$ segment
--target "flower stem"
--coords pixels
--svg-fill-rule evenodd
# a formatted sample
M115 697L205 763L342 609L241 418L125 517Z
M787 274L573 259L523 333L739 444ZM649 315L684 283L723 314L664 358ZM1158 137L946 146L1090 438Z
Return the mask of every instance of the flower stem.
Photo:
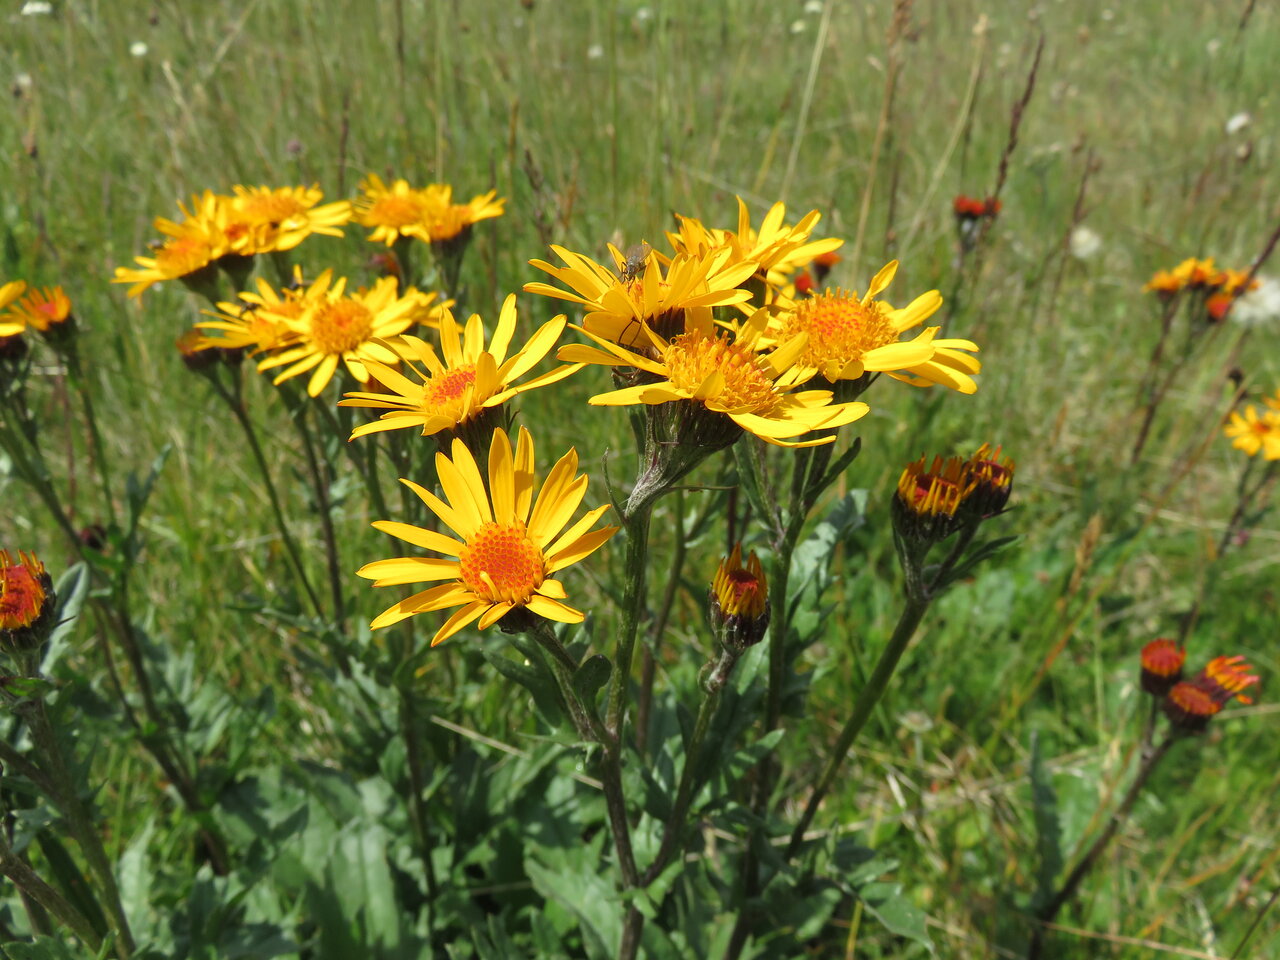
M845 724L818 783L810 797L803 814L793 830L784 857L789 860L797 851L820 803L832 785L850 748L882 697L901 658L929 606L928 597L909 597L893 633L881 654L871 676L859 694L849 718Z
M64 924L96 955L101 955L102 939L85 916L35 872L33 868L14 852L0 830L0 873L9 878L19 890L39 904Z
M685 759L674 802L665 824L658 853L641 880L643 886L653 882L669 864L678 847L685 825L686 818L704 768L701 759L702 746L720 702L722 692L731 671L738 658L736 654L723 649L708 676L706 693L699 710L694 729L685 750Z
M605 727L611 739L619 743L627 705L627 688L630 677L636 639L646 595L646 572L652 501L637 505L622 518L628 537L624 571L622 622L617 645L613 672L610 681Z
M1151 775L1170 748L1180 737L1172 730L1161 743L1153 748L1144 749L1142 763L1129 789L1102 832L1073 869L1057 892L1034 914L1038 924L1032 935L1026 960L1037 960L1041 955L1046 926L1052 922L1060 911L1074 896L1081 882L1092 868L1129 814Z
M256 465L262 478L279 532L300 583L317 617L324 619L324 612L318 596L311 584L302 561L301 552L287 524L276 487L252 423L244 407L242 394L239 388L240 381L237 376L235 392L229 392L218 380L210 379L219 395L227 404L242 429Z
M121 960L128 960L136 948L120 898L119 889L100 838L93 825L91 816L81 801L77 787L66 764L42 699L38 700L22 711L32 735L33 743L42 756L55 792L52 798L66 816L69 828L81 849L97 882L117 936L116 947Z

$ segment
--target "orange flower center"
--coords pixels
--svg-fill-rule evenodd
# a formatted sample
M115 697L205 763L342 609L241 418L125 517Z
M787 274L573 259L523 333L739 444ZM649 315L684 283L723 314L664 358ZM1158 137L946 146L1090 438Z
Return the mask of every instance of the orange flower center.
M446 371L442 374L424 383L423 406L441 406L461 398L464 393L476 380L476 370L473 364Z
M735 413L748 412L767 417L777 405L779 396L770 377L760 368L757 354L721 337L710 339L696 331L677 336L672 342L664 358L671 385L691 397L713 373L720 373L724 379L724 391L714 400L718 407Z
M34 577L25 564L0 565L0 629L12 630L30 626L40 615L46 596L45 592L38 579Z
M808 333L809 339L803 363L820 368L827 364L836 363L842 367L851 360L859 359L870 351L897 341L898 334L889 319L886 306L874 300L865 305L854 295L839 291L825 293L799 301L793 313L783 319L780 341L785 342L800 333Z
M59 305L51 301L45 301L36 304L36 309L51 318L55 318L59 311Z
M432 242L451 240L471 224L470 209L467 205L450 205L435 216L430 223L429 231Z
M195 236L184 236L172 240L164 244L156 253L155 257L157 269L164 277L172 279L188 275L206 266L212 258L212 248L208 240Z
M340 354L352 351L371 338L374 316L368 308L358 301L350 299L343 299L320 307L311 320L311 338L317 349L326 354Z
M727 571L727 588L731 594L728 605L721 602L726 611L734 614L745 613L757 616L763 612L764 598L760 580L747 569L737 568Z
M481 600L492 603L505 602L524 604L545 579L545 564L542 552L528 537L525 526L521 523L510 526L490 522L483 525L466 543L460 557L461 580Z
M425 206L417 196L401 194L388 194L375 201L368 210L365 216L367 225L388 227L398 229L418 223L424 218Z

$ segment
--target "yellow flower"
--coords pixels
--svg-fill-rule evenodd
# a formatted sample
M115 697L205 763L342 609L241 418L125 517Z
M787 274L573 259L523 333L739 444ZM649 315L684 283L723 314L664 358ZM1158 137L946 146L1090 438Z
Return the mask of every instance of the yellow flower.
M72 312L70 300L60 286L42 288L33 288L13 304L6 315L0 317L0 336L9 336L29 326L43 333L54 326L65 322ZM0 305L5 299L0 294Z
M1280 413L1265 411L1260 416L1256 407L1250 404L1242 414L1233 410L1223 432L1231 439L1233 447L1241 450L1249 456L1255 456L1261 451L1264 459L1269 461L1280 460Z
M430 242L443 243L457 238L474 224L482 220L502 216L505 199L496 199L496 190L474 197L465 204L452 203L452 187L442 184L431 184L423 191L429 201L422 225L422 233L417 234Z
M487 350L484 344L484 324L479 315L471 315L463 332L448 309L442 312L440 327L442 359L431 345L416 337L404 336L400 354L408 361L416 360L425 370L410 365L419 383L385 364L367 360L366 368L391 393L350 393L338 405L390 410L375 421L354 428L351 439L378 431L415 427L425 436L446 430L455 431L521 392L554 383L580 369L580 365L565 365L517 386L514 382L535 367L555 345L567 321L562 314L542 326L524 346L508 357L507 353L516 327L515 294L507 296Z
M534 444L528 431L521 426L514 456L507 432L494 431L488 459L488 489L472 454L458 438L453 441L451 458L439 452L435 459L444 500L410 480L402 480L458 537L399 522L376 521L376 529L449 558L411 557L376 561L363 566L356 574L374 581L374 587L446 580L395 604L372 621L375 630L420 613L459 607L436 632L431 642L433 647L478 619L480 629L487 628L518 607L555 622L578 623L585 614L560 602L568 597L562 583L551 575L589 556L618 531L616 525L591 531L591 527L609 508L607 504L589 511L567 530L563 530L582 500L587 486L587 475L575 476L579 461L573 448L553 467L535 502Z
M2 309L22 296L27 287L24 280L17 280L0 285L0 309ZM26 328L26 322L22 319L8 319L0 318L0 338L12 336L19 334Z
M798 442L788 440L817 429L832 429L856 421L869 410L865 402L833 403L830 390L791 391L798 382L792 365L808 344L806 335L798 336L770 352L763 352L762 336L768 323L767 310L759 310L745 323L735 339L718 332L709 319L694 324L692 328L668 341L649 331L654 357L642 355L588 333L603 350L580 344L565 345L558 353L559 360L635 368L650 381L592 397L591 405L661 404L678 401L690 402L725 417L744 430L772 444L787 446L813 446L833 442L834 436Z
M303 284L301 268L295 266L293 283L278 292L265 278L256 278L257 292L247 291L237 294L239 302L218 302L218 313L204 311L215 320L197 322L196 328L219 331L219 336L209 338L205 346L214 346L226 349L245 349L254 354L277 349L295 342L300 337L286 322L300 319L311 302L319 302L328 290L332 277L332 270L326 270L309 286Z
M1272 410L1280 412L1280 389L1277 389L1274 396L1269 396L1264 398L1263 401L1266 406Z
M707 228L697 219L678 216L679 231L666 234L673 248L679 255L700 256L720 248L729 248L731 264L751 262L756 265L754 272L766 273L770 285L777 287L784 284L789 273L822 255L834 251L844 243L840 238L808 239L822 216L817 210L811 211L797 224L789 226L784 223L785 204L775 203L764 218L758 230L751 228L749 212L744 201L738 196L738 222L736 231Z
M582 323L588 334L632 348L647 349L650 344L644 327L668 339L679 334L691 323L709 323L712 307L741 303L751 298L751 292L737 288L755 272L755 262L731 263L728 247L693 255L678 255L664 268L658 255L651 251L646 255L643 268L632 268L627 259L612 243L608 248L615 265L612 271L589 258L556 245L550 248L567 266L560 268L538 259L529 262L571 288L572 293L540 282L524 284L524 291L582 304L587 310Z
M405 179L397 179L388 187L376 174L369 174L360 184L361 195L355 202L354 220L362 226L374 228L367 240L393 245L401 236L410 236L425 240L430 240L425 224L431 208L439 202L424 190L411 188Z
M388 364L396 363L400 358L384 341L403 332L416 322L431 320L437 321L441 305L431 306L434 294L427 295L411 289L399 297L395 277L382 278L369 290L345 294L346 279L341 277L330 288L328 274L318 279L308 292L308 305L297 319L282 318L282 322L296 338L296 342L260 362L259 371L285 366L274 380L276 384L310 371L307 393L314 398L327 386L341 362L357 381L364 383L370 378L363 362L370 360Z
M250 237L242 253L261 253L291 250L312 234L340 237L344 234L339 227L350 220L352 214L351 203L346 200L317 206L324 194L316 184L310 187L248 187L237 185L232 188L235 195L227 206L225 216L228 221L242 224Z
M1179 292L1185 288L1201 289L1218 285L1221 273L1215 268L1213 258L1205 259L1187 258L1171 271L1159 270L1142 289L1147 292L1155 292L1166 297Z
M893 260L875 276L861 299L855 293L831 292L800 299L774 320L777 337L783 342L803 333L808 334L808 347L796 362L806 370L803 379L818 373L829 382L855 380L870 372L886 372L894 378L919 386L940 384L970 395L978 388L971 376L981 368L978 361L963 351L977 351L977 344L963 339L935 339L939 327L927 327L910 341L898 340L904 331L918 326L941 306L942 300L936 289L916 297L906 308L896 309L874 298L888 286L895 274L899 263Z
M135 257L135 261L142 269L117 267L112 282L133 284L127 292L129 297L135 297L154 284L169 280L194 278L224 255L231 252L231 242L215 220L189 218L180 223L158 217L154 227L169 238L154 250L154 257Z

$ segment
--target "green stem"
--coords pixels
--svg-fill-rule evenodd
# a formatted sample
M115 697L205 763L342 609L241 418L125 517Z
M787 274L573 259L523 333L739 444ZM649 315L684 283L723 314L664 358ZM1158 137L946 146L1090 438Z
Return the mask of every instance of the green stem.
M652 883L668 865L676 852L686 825L685 821L704 767L701 761L702 746L720 702L722 692L738 656L730 651L722 650L708 677L706 693L699 710L694 729L685 750L685 760L674 802L665 824L658 854L643 876L642 885Z
M643 756L646 749L656 664L656 657L678 592L687 550L684 517L684 490L678 490L675 497L675 532L674 553L661 606L650 631L651 643L643 649L640 690L637 700L635 732L636 749Z
M870 678L859 694L852 711L842 730L821 777L791 835L784 858L789 859L796 853L820 803L832 785L849 750L886 690L900 660L929 606L929 598L909 598L892 635L881 654Z
M1081 882L1092 868L1129 814L1137 799L1150 777L1170 748L1180 738L1177 732L1171 731L1155 749L1144 750L1143 762L1129 789L1102 832L1073 869L1057 892L1035 915L1038 925L1033 933L1026 960L1038 960L1041 954L1046 926L1052 922L1060 911L1074 896Z
M95 470L104 501L106 511L112 525L116 523L115 507L110 485L104 442L98 425L91 394L82 371L77 351L73 348L66 354L72 379L80 397L91 441Z
M424 864L424 872L429 897L433 902L439 894L438 882L432 857L428 811L425 798L426 778L422 755L422 744L413 692L406 684L398 683L396 687L399 698L399 717L402 734L405 738L406 756L410 779L412 823L419 852Z
M217 380L211 380L220 397L225 401L242 429L254 460L266 489L276 524L300 583L317 617L324 619L323 606L307 575L300 550L287 524L276 487L251 420L245 409L237 378L237 387L234 393L230 392Z
M15 853L0 832L0 873L9 878L19 890L39 904L68 928L95 954L101 956L102 938L97 934L89 920L57 891L39 876L32 868Z
M27 709L22 711L32 735L33 744L43 757L55 790L52 798L63 811L71 831L81 849L100 888L100 892L117 935L116 948L122 960L127 960L136 949L120 897L118 886L99 836L94 828L91 816L80 800L79 792L60 749L43 701L37 700Z
M627 688L630 677L636 639L646 594L646 573L652 501L638 505L622 519L628 537L623 579L622 621L617 645L613 672L610 681L605 727L610 737L615 743L620 742L627 704Z
M307 411L304 407L297 419L298 427L303 441L304 453L316 499L326 551L327 567L334 619L339 633L345 632L345 605L341 567L329 495L329 480L316 451L316 447L308 422ZM343 673L348 672L344 656Z

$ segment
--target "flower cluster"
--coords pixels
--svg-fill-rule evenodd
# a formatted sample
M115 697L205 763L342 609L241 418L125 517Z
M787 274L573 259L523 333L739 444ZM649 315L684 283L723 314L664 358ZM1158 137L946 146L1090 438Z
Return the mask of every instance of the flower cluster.
M356 200L354 216L357 223L372 230L368 240L392 246L400 238L416 238L429 243L447 243L464 237L472 225L482 220L501 216L505 199L496 198L496 190L476 196L466 203L453 203L452 189L449 185L434 183L422 189L411 187L406 179L396 179L388 186L378 175L370 174L360 184L361 195Z
M113 283L130 283L129 296L137 296L154 284L175 278L200 291L208 287L219 266L235 278L246 277L255 255L292 250L310 235L342 236L341 226L351 219L350 201L321 204L324 195L318 187L247 187L236 185L230 195L207 191L191 200L190 208L180 205L183 217L177 221L157 217L154 228L166 238L156 246L151 257L135 257L137 268L117 267Z
M1260 453L1265 461L1280 461L1280 389L1275 396L1264 398L1264 408L1260 411L1256 405L1250 404L1241 411L1232 411L1224 428L1225 435L1232 439L1232 446L1252 457Z
M985 444L968 458L935 456L930 464L924 455L907 465L900 476L894 503L895 528L904 541L925 546L941 541L965 525L974 524L1000 513L1006 505L1012 490L1015 465L1010 458L1001 458L1000 451Z
M785 206L776 203L756 228L740 199L737 229L710 228L692 217L678 216L679 230L667 234L672 253L666 255L644 244L628 256L610 244L608 265L560 247L551 248L565 266L534 259L531 263L569 289L538 282L524 285L526 291L580 304L586 312L580 330L595 345L566 345L558 353L560 360L613 368L618 389L591 398L594 405L680 405L668 442L703 443L711 450L729 444L745 431L775 445L798 446L831 443L832 430L862 417L869 408L855 399L880 371L917 386L944 385L969 394L977 388L972 376L980 370L972 341L937 338L938 327L926 327L906 341L903 334L921 326L942 304L937 291L925 292L899 310L878 298L897 273L896 260L879 272L862 295L841 290L803 297L836 261L840 239L813 239L821 215L814 210L793 226L785 223Z
M1260 681L1242 655L1230 656L1219 656L1210 660L1199 674L1188 681L1180 680L1170 686L1164 696L1163 707L1173 727L1179 731L1191 733L1203 731L1211 719L1220 712L1224 705L1234 699L1246 704L1253 702L1245 692ZM1148 660L1160 659L1154 652L1149 658L1148 651L1153 648L1150 643L1143 653L1144 681L1148 667ZM1181 676L1181 662L1177 668L1177 674Z
M1260 282L1251 278L1248 271L1216 268L1213 259L1187 258L1171 270L1159 269L1143 287L1144 292L1155 292L1162 300L1168 300L1184 292L1196 293L1204 297L1208 318L1215 322L1223 318L1234 300L1243 294L1258 287Z
M971 197L964 194L958 194L952 201L953 212L957 220L966 220L973 221L983 218L994 219L1000 212L1002 208L1001 201L995 197L988 197L984 199Z

